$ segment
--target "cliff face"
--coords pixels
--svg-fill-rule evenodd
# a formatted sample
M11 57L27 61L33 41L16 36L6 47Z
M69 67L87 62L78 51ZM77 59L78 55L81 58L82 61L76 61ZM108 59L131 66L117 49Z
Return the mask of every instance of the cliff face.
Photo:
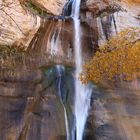
M89 11L92 12L96 13L108 7L111 3L109 0L101 0L103 1L95 0L87 0L86 5Z
M29 2L28 1L22 0L6 0L4 1L0 0L0 45L11 45L15 44L18 46L28 46L28 45L40 26L40 24L41 18L38 16L34 14L29 11L23 6L25 2ZM66 0L56 0L58 1L52 0L46 0L48 1L42 0L32 0L32 3L37 6L38 6L44 10L47 11L52 14L57 15L61 14L63 8L66 2Z
M0 0L0 44L3 45L13 45L13 43L20 43L25 44L25 46L29 43L35 33L38 29L40 25L40 18L37 16L35 16L29 12L24 10L19 1L17 0L6 0L4 1Z
M69 129L72 130L74 121L73 120L74 85L74 53L73 39L74 35L73 22L71 19L58 19L46 20L40 27L41 18L38 16L30 12L23 6L25 1L31 1L29 0L0 0L0 44L7 45L13 45L14 43L19 46L23 45L27 47L32 38L27 54L20 57L12 58L7 58L8 66L2 60L0 63L0 67L4 65L0 71L0 115L1 113L0 122L0 140L66 140L66 133L64 111L62 100L66 108L69 124ZM100 42L112 37L117 30L139 25L139 19L137 19L139 11L138 5L136 3L130 4L123 1L116 4L121 6L126 10L115 13L113 10L114 5L111 0L82 0L81 9L81 43L83 60L89 59L98 48ZM117 92L115 91L105 91L95 88L92 95L91 102L91 108L89 111L89 115L84 135L86 139L93 140L95 136L99 139L105 139L116 140L121 139L119 133L116 129L116 122L122 120L118 117L120 114L109 114L114 111L115 104L119 104L118 108L122 107L122 100L120 104L120 97L114 97L111 92ZM66 0L41 0L32 0L32 3L36 6L54 15L60 15ZM129 102L125 105L131 105L134 101L138 105L138 101L128 93L130 100L126 95L122 93L123 98L126 97L123 102ZM131 108L128 106L124 106L121 113L126 119L128 114L122 114L125 112L134 110L134 112L129 113L135 113L135 107ZM62 75L60 75L55 64L65 65ZM61 86L62 93L60 97L58 91ZM121 122L126 127L125 119ZM130 123L133 119L130 116ZM126 108L130 108L130 110L126 110ZM138 135L140 134L137 130Z
M115 20L114 21L114 25L110 28L115 27L115 30L113 29L110 30L114 32L115 34L116 30L115 32L116 29L118 33L119 32L127 28L134 27L138 27L139 29L140 15L140 1L138 0L134 1L128 0L117 1L105 0L97 1L99 0L87 0L85 5L84 3L82 6L83 14L83 20L87 22L88 22L89 25L92 19L94 18L97 22L97 26L101 28L100 26L104 26L103 29L103 32L105 31L106 32L105 34L109 34L107 32L109 26L112 22L111 19ZM89 26L93 26L93 24L92 24ZM107 25L107 28L106 26L103 25ZM104 34L105 33L101 33L102 34ZM102 31L98 31L101 32L102 32Z
M68 0L31 0L33 4L36 4L34 5L41 7L39 8L43 9L48 12L54 15L60 15L62 12L62 10L64 6Z
M28 45L39 28L41 19L40 17L32 13L24 7L23 6L26 2L30 2L37 7L41 9L42 9L48 13L55 15L59 15L62 13L64 5L69 1L67 0L6 0L4 1L0 0L0 45L11 45L15 44L18 46L28 46ZM140 12L139 8L140 2L139 0L131 1L133 0L124 0L120 2L116 1L118 5L121 5L128 12L122 12L124 13L119 12L119 14L115 17L119 26L120 29L128 28L129 27L134 26L138 27L139 25L138 19L140 18ZM114 10L114 5L113 1L109 0L104 0L100 1L96 0L87 0L84 5L84 6L80 8L85 10L89 13L95 14L94 15L102 13L102 11L107 13L107 14L113 10ZM119 7L116 7L116 10L119 10Z
M117 3L122 6L125 11L123 12L119 12L119 13L115 15L116 20L118 25L117 25L120 30L132 27L136 27L139 28L140 26L140 2L139 0L133 0L135 1L129 0L123 0L120 2Z

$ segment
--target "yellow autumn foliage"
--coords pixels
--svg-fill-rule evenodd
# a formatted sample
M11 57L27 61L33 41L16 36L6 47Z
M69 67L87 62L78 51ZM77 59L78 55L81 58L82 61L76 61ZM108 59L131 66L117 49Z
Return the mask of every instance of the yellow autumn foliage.
M117 80L119 79L128 81L140 76L140 30L132 28L126 30L121 32L116 36L111 39L104 44L105 45L100 46L100 48L98 52L96 52L92 59L84 65L83 71L80 76L81 81L84 83L85 83L89 81L93 81L97 83L104 80Z

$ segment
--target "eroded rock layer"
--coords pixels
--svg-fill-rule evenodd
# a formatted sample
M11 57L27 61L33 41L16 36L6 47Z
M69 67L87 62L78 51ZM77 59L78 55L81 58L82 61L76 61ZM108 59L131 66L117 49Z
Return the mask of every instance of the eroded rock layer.
M40 25L40 19L39 17L32 14L24 9L23 8L18 0L7 0L3 1L1 0L0 3L0 44L3 45L12 45L15 43L19 45L27 46L31 40L38 29Z
M61 15L62 13L62 11L65 5L68 1L69 0L31 0L35 5L40 7L41 8L54 15Z

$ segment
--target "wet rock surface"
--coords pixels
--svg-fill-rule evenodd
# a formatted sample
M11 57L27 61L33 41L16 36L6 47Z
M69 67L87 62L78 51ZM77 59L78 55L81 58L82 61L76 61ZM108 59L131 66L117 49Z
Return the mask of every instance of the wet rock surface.
M50 13L54 15L61 15L64 7L65 5L68 1L69 0L46 0L48 1L44 0L31 0L33 4L37 5L38 6L42 9L43 9L49 13Z
M131 5L130 5L123 1L123 2L104 1L98 1L86 0L88 1L83 1L81 4L81 21L85 22L90 29L91 34L94 32L100 32L99 28L100 24L99 22L101 22L101 26L104 26L103 33L100 34L103 34L108 40L109 36L107 34L108 31L110 35L110 29L109 25L114 22L114 23L119 25L118 26L114 25L115 29L117 27L117 31L119 31L125 28L132 27L132 26L139 27L139 4L132 3ZM0 5L1 9L0 14L1 14L0 27L1 31L0 36L0 44L3 45L13 45L27 47L38 30L40 26L40 24L41 18L32 13L23 6L24 2L8 0L3 2L1 1ZM70 15L71 9L71 3L66 5L67 1L50 1L52 2L39 1L33 0L32 2L37 6L43 5L41 7L45 7L42 9L50 10L50 14L51 13L55 15L59 15L65 11L65 15L71 16ZM69 17L59 16L48 16L47 19L54 20L69 20ZM100 39L102 35L96 35L95 36L91 35L96 40L91 44L96 46L96 49L98 46L98 36L99 36ZM64 6L65 4L65 8L63 8ZM68 9L68 11L64 10ZM66 6L70 5L69 7ZM106 24L107 26L103 25ZM107 22L105 23L102 22ZM104 30L109 30L107 31Z
M31 8L31 10L34 6L35 5L36 10L39 10L36 8L39 8L47 12L49 11L49 14L56 15L61 15L63 10L63 8L67 2L66 0L59 0L55 1L49 0L51 1L39 0L34 0L30 1L22 0L7 0L3 1L1 0L0 3L0 45L7 45L12 46L10 45L18 46L22 47L27 48L32 39L38 30L41 24L41 17L34 13L28 8ZM25 7L26 2L27 3L31 3L34 4L34 5L30 5L30 7Z
M136 130L140 128L139 122L139 118L140 112L138 108L138 106L140 106L139 102L138 104L140 98L138 94L139 94L139 90L133 90L127 89L128 87L124 89L123 87L119 87L118 89L113 89L95 88L92 95L91 102L91 108L89 112L89 116L87 122L91 126L89 127L86 126L86 131L89 131L93 138L89 140L95 139L112 140L123 140L131 138L138 140L140 136L138 131ZM95 129L90 129L93 128Z
M23 62L19 64L19 61L9 58L15 65L9 67L0 60L0 116L1 114L0 123L0 140L66 140L66 130L63 106L62 103L63 103L67 111L70 131L74 125L73 114L74 86L74 56L73 37L74 31L72 18L62 16L48 17L43 21L41 26L33 38L28 48L29 54L24 56ZM125 91L121 86L116 89L109 88L107 89L95 87L93 90L91 101L91 110L90 108L84 135L84 140L128 140L130 139L139 140L140 136L140 127L139 118L140 114L139 109L140 105L139 89L135 90L126 85ZM93 53L97 51L100 44L114 35L122 29L137 25L139 28L139 19L135 18L137 12L133 12L134 8L130 9L126 6L127 11L120 11L117 13L105 9L111 4L107 1L97 1L87 0L87 7L85 2L81 5L81 14L80 18L81 22L81 30L83 55L83 59L86 61L91 57ZM61 90L62 92L61 99L57 92L58 90L57 84L60 77L57 73L55 65L59 64L64 65L65 71L62 76L62 81ZM31 26L33 28L38 22L35 17L31 17L35 20L30 20L30 22L34 22L35 24ZM14 28L8 28L13 31L18 30L16 33L21 31L14 24ZM11 44L16 41L16 36L14 39L8 40ZM53 49L51 48L57 43L58 50ZM7 26L3 27L8 33ZM24 11L23 17L28 14ZM134 13L131 17L129 13ZM4 16L0 17L4 21ZM22 29L26 32L26 27ZM10 23L8 20L8 26Z
M4 81L6 77L1 76L0 91L0 112L1 116L0 123L1 121L0 130L0 139L3 140L33 140L31 139L38 140L47 140L45 139L51 140L66 139L65 120L64 116L64 112L61 100L63 100L69 114L69 122L73 122L73 115L71 107L73 100L73 77L71 72L71 68L67 70L64 74L62 78L62 99L58 96L57 82L59 77L56 74L56 68L54 67L39 69L35 71L35 75L33 75L34 71L30 72L27 68L23 67L21 68L23 69L21 77L18 73L21 72L21 69L15 70L11 72L15 73L14 80L11 74L10 76L10 72L5 73L11 80ZM72 128L72 123L68 126Z
M7 77L1 77L0 89L0 112L1 116L0 123L0 140L29 140L33 139L38 140L38 139L45 140L53 140L66 139L65 124L63 108L61 103L60 98L57 93L57 86L58 76L55 71L56 71L55 67L51 67L47 68L39 69L31 73L27 70L22 71L22 77L17 73L22 70L15 71L16 74L13 79L9 71L6 75L12 78L9 80L3 80ZM126 140L130 137L134 138L135 140L139 140L139 129L140 131L139 116L140 115L139 108L140 104L139 103L139 90L124 89L121 87L117 89L109 89L99 88L95 87L92 94L91 103L91 108L89 111L89 115L86 126L84 134L84 140L96 140L100 139L107 140ZM67 68L62 78L62 98L65 105L67 109L69 116L69 122L74 122L72 121L72 107L74 94L73 87L73 72L72 68ZM71 129L72 123L68 125Z

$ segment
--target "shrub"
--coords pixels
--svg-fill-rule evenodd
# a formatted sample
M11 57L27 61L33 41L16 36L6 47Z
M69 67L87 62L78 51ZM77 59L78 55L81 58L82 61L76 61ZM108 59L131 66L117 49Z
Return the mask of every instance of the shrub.
M91 60L85 64L82 72L80 76L81 81L84 83L88 82L89 81L93 81L97 83L98 83L105 80L106 81L124 80L128 81L140 76L140 39L139 41L140 35L140 30L132 28L128 29L119 33L119 34L108 41L103 45L101 46L100 47L99 51L95 53L95 54Z

